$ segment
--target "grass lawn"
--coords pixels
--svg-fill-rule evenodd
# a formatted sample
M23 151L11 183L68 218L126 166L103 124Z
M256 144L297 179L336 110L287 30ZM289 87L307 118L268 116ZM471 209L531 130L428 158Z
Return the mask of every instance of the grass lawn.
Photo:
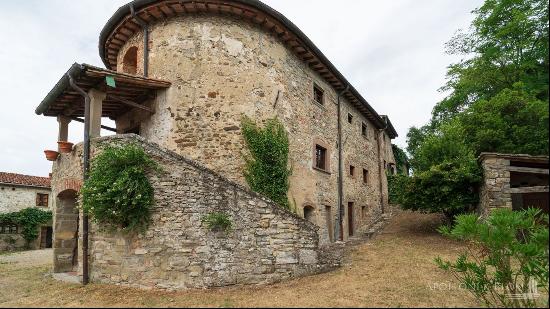
M295 280L270 286L258 287L239 287L223 289L178 292L146 291L120 287L94 284L84 287L54 281L49 274L51 267L51 251L44 253L26 253L42 255L42 257L20 259L26 262L19 262L8 255L0 256L0 307L43 307L48 306L83 307L475 307L480 305L447 274L437 268L433 261L435 257L454 258L460 251L462 244L441 237L434 229L442 223L439 216L400 212L390 222L383 232L367 243L353 248L347 257L346 265L340 269L330 273Z

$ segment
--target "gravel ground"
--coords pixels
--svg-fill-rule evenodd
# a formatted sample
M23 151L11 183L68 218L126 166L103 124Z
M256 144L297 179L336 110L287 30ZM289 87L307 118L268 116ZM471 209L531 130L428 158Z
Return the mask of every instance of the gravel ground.
M24 267L43 266L51 264L53 260L53 249L47 249L43 250L27 251L21 252L8 254L4 254L0 255L0 264L13 264L20 267Z

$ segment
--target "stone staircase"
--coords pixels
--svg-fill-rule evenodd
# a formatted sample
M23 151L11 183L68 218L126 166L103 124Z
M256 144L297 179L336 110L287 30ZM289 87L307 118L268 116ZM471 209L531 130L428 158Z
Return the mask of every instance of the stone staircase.
M363 243L371 239L382 231L389 222L396 212L394 208L390 208L387 212L381 215L379 220L364 231L360 233L358 233L354 236L350 237L346 243L352 246Z

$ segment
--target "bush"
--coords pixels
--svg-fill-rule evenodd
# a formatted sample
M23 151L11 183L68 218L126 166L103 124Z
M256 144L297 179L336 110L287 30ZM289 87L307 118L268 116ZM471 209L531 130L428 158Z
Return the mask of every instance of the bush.
M52 220L52 215L51 211L46 211L36 208L27 208L17 212L8 213L4 214L0 214L0 224L11 224L16 225L21 227L22 229L21 233L26 242L27 248L31 242L37 239L39 234L38 229L40 226L49 222Z
M289 209L290 205L287 194L289 189L289 177L292 171L288 168L289 146L289 142L288 135L283 126L277 119L269 119L263 129L258 127L251 119L244 117L242 121L242 129L244 138L250 154L245 157L246 164L244 174L246 180L251 189L256 192L264 195L285 208Z
M453 228L444 227L439 230L444 235L460 241L466 241L468 245L468 250L461 254L455 262L449 262L437 257L436 262L440 268L453 274L467 290L490 307L538 307L536 295L531 295L535 288L548 294L549 254L549 246L548 215L541 215L540 211L533 209L515 212L508 209L495 211L485 222L474 215L462 215L457 217L456 224ZM548 308L547 297L540 295L539 301L545 301Z
M429 170L410 177L400 176L390 176L389 183L390 199L392 203L399 204L403 209L408 210L430 213L442 213L451 221L456 215L465 213L471 210L477 205L479 198L477 188L481 179L481 172L477 166L478 165L470 166L465 165L461 166L455 163L446 163L433 167Z
M135 145L128 145L121 147L106 147L99 155L93 159L90 174L82 189L82 201L83 209L90 214L95 222L109 229L118 229L125 233L146 231L150 222L150 213L154 200L153 189L146 175L148 170L159 170L158 164L148 157L142 148Z

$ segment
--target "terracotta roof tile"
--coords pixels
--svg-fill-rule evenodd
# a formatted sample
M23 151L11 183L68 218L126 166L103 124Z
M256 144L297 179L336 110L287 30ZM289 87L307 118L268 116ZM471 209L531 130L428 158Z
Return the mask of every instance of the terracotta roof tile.
M0 172L0 183L4 184L21 185L25 186L44 187L51 188L51 182L50 178L46 177L31 176L11 173Z

